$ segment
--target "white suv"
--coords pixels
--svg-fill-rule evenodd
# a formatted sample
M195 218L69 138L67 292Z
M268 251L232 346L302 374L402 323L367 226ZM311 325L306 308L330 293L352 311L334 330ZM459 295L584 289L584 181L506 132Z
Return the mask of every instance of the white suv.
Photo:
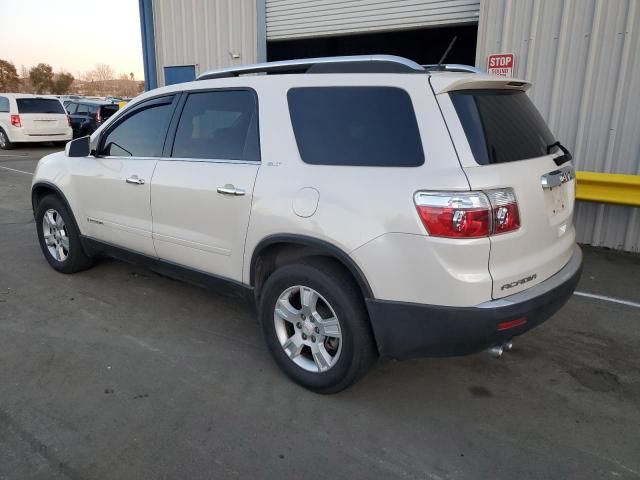
M26 142L53 142L57 145L64 146L66 142L72 139L72 131L67 113L59 99L52 97L23 94L0 93L0 148L6 150L13 148L15 143Z
M368 56L315 59L274 63L208 72L192 82L156 89L141 95L112 117L91 136L68 143L66 151L42 158L33 178L32 197L39 240L48 263L59 272L72 273L91 266L94 259L104 255L144 264L155 270L206 285L226 287L256 301L266 342L278 365L297 382L317 392L336 392L362 376L378 356L396 358L459 355L502 346L548 318L568 300L579 278L582 260L572 221L575 183L570 154L556 141L526 94L528 82L487 76L465 66L423 66L399 57Z

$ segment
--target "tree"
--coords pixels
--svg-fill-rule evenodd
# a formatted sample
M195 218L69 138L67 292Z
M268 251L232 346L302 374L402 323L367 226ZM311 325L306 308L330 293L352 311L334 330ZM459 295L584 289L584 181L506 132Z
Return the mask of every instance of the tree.
M61 72L55 76L52 84L51 93L61 95L68 94L71 86L74 80L74 76L69 73Z
M96 64L95 71L95 79L98 81L104 82L115 78L115 73L113 69L110 65L102 63Z
M45 63L41 63L34 67L29 71L29 76L31 83L35 89L37 93L44 93L52 88L53 75L53 71L51 66Z
M17 71L13 63L0 59L0 92L14 92L18 90L20 85L20 81L18 76Z

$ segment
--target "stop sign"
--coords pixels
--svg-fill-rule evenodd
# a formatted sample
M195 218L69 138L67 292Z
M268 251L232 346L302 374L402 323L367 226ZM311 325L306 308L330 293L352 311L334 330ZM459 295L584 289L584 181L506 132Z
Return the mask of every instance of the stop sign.
M512 53L502 53L500 54L492 54L488 56L487 69L488 73L506 77L511 77L513 76L515 61L515 55Z

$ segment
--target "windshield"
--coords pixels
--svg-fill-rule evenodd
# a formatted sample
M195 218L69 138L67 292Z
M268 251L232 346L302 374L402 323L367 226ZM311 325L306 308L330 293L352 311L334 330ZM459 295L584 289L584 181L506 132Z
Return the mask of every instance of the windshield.
M60 101L55 99L35 98L18 98L16 100L19 113L24 114L40 113L57 114L64 114L66 113L64 108Z
M477 163L481 165L509 162L548 155L550 147L557 142L542 117L525 92L519 91L495 90L467 90L451 92L450 96L459 117ZM555 145L551 150L558 150Z

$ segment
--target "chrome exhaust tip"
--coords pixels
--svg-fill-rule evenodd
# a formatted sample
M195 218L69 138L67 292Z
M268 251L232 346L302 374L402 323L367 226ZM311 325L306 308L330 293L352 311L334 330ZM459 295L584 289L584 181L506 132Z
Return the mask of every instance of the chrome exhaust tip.
M496 358L500 358L504 352L504 349L502 345L498 345L500 346L495 346L488 349L489 353Z
M514 344L510 341L503 344L492 347L487 350L490 354L496 358L500 358L503 354L505 352L512 350Z

